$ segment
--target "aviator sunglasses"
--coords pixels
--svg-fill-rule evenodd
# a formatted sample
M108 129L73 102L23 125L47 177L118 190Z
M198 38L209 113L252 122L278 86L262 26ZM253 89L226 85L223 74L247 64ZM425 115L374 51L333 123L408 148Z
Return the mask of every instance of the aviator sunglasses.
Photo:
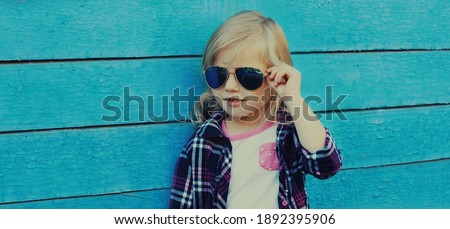
M249 67L240 67L235 69L235 75L237 79L241 86L248 90L255 90L259 88L263 83L264 77L268 74L264 74L260 69ZM213 89L218 89L224 85L228 78L231 72L229 72L227 68L223 67L215 66L208 66L204 72L206 81L209 87Z

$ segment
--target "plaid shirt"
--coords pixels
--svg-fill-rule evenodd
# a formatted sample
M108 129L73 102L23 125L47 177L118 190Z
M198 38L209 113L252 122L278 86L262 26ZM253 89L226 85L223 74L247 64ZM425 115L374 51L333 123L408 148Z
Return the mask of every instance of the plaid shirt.
M232 157L232 149L230 140L225 136L221 128L221 122L226 114L222 112L216 112L197 129L184 148L177 162L173 181L170 199L170 208L200 208L204 209L219 208L226 208L227 198L230 180ZM317 152L311 153L301 146L294 124L281 124L277 126L276 144L277 152L280 163L278 202L279 208L308 208L305 186L305 175L310 174L319 179L326 179L337 173L342 164L342 157L327 129L325 147ZM289 114L283 113L280 122L285 122L292 119Z

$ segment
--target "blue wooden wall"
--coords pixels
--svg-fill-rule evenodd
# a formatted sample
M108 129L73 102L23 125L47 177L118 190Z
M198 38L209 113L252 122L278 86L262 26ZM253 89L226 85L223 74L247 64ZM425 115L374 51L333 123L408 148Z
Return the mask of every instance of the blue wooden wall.
M275 19L285 30L296 66L303 74L302 90L305 96L317 96L326 101L326 85L332 86L332 101L343 95L348 95L339 106L343 112L338 114L328 110L325 103L311 103L312 108L324 115L321 120L332 132L344 156L343 169L333 178L323 181L308 178L308 194L313 208L450 208L450 124L449 120L450 108L450 1L434 0L394 1L390 0L368 1L361 0L347 1L320 0L314 1L212 1L206 0L184 1L84 1L42 1L2 1L0 9L0 208L167 208L174 163L193 127L185 117L189 111L187 102L176 110L167 96L177 92L191 100L206 88L199 73L202 49L214 29L229 16L243 9L255 9ZM115 113L102 107L102 101L117 95L120 100L109 103L121 109L121 118L114 121L101 120L103 115L110 117ZM167 118L155 120L147 117L147 106L155 107L154 115L166 114ZM145 98L141 105L136 101L124 105L124 96ZM127 106L130 111L128 119L124 117Z

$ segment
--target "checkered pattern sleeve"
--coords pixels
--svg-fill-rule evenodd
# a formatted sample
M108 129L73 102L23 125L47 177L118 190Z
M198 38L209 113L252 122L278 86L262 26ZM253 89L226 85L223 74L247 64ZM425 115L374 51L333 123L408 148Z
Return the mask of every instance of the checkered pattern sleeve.
M193 208L193 195L194 197L192 186L192 169L190 157L193 140L191 137L191 140L188 142L180 155L176 164L174 176L172 186L170 198L169 208L176 209L184 209Z
M332 176L338 172L342 165L342 156L340 151L336 146L334 141L328 129L326 129L325 147L315 152L311 152L301 146L298 136L294 133L294 141L296 145L297 151L302 153L302 158L303 170L310 174L319 179L324 179L328 178Z

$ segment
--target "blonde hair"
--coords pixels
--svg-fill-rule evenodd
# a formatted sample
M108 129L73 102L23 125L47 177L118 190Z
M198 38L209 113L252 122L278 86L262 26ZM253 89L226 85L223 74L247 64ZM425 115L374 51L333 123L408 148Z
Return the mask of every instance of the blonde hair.
M261 50L262 57L267 67L278 65L283 62L292 66L292 62L286 38L282 28L273 20L255 11L241 11L231 17L220 26L213 34L209 40L204 51L202 59L202 71L213 64L218 53L225 49L233 47L235 55L241 51L245 47L249 46L257 41L261 41L265 42L266 50ZM195 120L191 120L197 124L201 124L214 113L223 109L217 103L210 88L208 88L200 97L200 101L196 102L194 109ZM279 108L284 106L280 101L279 96L273 96L269 110L269 120L275 121L276 112Z

